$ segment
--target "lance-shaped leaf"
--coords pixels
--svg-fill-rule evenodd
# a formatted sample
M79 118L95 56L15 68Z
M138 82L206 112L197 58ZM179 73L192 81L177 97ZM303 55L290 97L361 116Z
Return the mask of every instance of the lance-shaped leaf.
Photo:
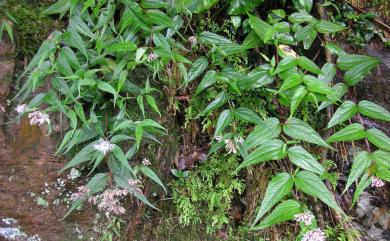
M320 74L318 77L319 80L326 83L330 83L334 78L336 74L336 68L333 64L329 63L325 63L321 69L321 70L323 74Z
M367 138L369 141L371 143L379 148L384 149L382 150L390 151L390 138L383 132L375 128L372 128L367 130Z
M312 61L306 57L304 56L299 56L297 60L297 64L304 69L313 73L320 74L322 73L319 67Z
M357 107L355 103L351 101L345 101L344 103L340 105L340 106L333 115L329 122L327 126L327 128L330 128L338 124L343 122L356 115L357 111Z
M315 144L326 147L331 148L321 137L310 125L303 121L299 119L295 118L290 118L288 122L288 123L283 126L283 132L287 135L296 140L300 140Z
M366 137L366 133L363 126L361 124L355 123L354 123L342 129L330 136L327 140L328 143L336 142L341 141L347 141L358 140L362 139Z
M333 195L326 187L325 185L317 175L311 172L307 171L300 171L295 175L294 182L296 186L296 188L302 191L307 194L317 198L319 199L330 207L340 212L342 212L342 211L337 204Z
M390 182L390 171L389 169L382 166L377 166L375 173L375 176L388 182Z
M337 62L337 66L342 70L349 70L361 64L369 62L377 62L378 60L379 59L370 56L360 55L348 54L344 54L346 55L340 55L338 58Z
M256 33L264 43L271 39L272 38L273 30L272 26L268 24L268 23L255 16L251 15L249 15L249 23L251 27Z
M352 86L355 85L364 78L365 75L371 71L374 67L380 63L379 60L374 60L376 61L371 61L365 62L355 66L351 69L346 72L344 76L345 81L348 86Z
M293 146L288 149L288 156L290 161L294 164L303 169L316 173L320 175L324 173L324 169L318 161L308 152L301 146Z
M371 157L369 153L365 151L364 151L357 153L354 159L349 176L347 182L346 186L343 192L343 193L348 190L348 189L352 184L355 181L362 175L371 164L372 162Z
M312 92L326 95L330 95L334 93L333 92L332 88L328 86L325 82L321 81L313 76L309 75L306 75L303 77L303 81L306 86L308 91Z
M280 91L284 91L292 88L302 83L303 80L302 80L301 76L297 73L289 73L288 76L283 82L279 90Z
M143 174L151 179L159 185L164 189L165 193L167 193L167 191L163 183L160 179L155 173L153 170L146 166L142 166L141 165L140 170Z
M228 96L226 92L227 91L222 91L216 96L215 100L210 103L198 116L198 117L203 115L209 112L218 108L224 104L227 100Z
M347 28L341 25L335 23L329 22L331 21L319 20L315 25L315 29L316 27L317 32L322 33L332 33L342 31L346 29L348 29Z
M260 224L252 228L254 230L258 230L270 227L271 226L286 221L293 219L294 216L302 211L301 207L299 203L293 200L287 200L282 202L281 202Z
M259 147L249 154L246 159L242 162L236 170L237 171L245 167L256 164L271 160L279 160L285 158L287 153L286 152L286 145L283 141L276 139L269 141Z
M390 169L390 152L385 151L381 150L375 150L371 155L372 159L374 160L376 164L384 167Z
M290 174L288 173L280 173L272 178L267 187L267 189L263 199L259 210L253 223L252 227L262 218L264 214L270 210L275 204L281 200L287 195L290 193L293 186L293 180Z
M279 120L276 118L267 118L262 124L258 124L255 128L248 136L244 143L245 146L249 149L256 147L265 143L279 136L281 132L281 126Z
M371 178L366 174L364 174L360 180L356 188L353 198L351 208L353 207L361 194L364 190L365 189L371 184Z
M312 9L313 5L313 0L292 0L293 3L296 10L304 10L308 13L310 13Z
M304 98L307 94L308 92L305 87L301 85L296 88L292 97L290 107L290 117L293 116L296 110Z
M207 72L202 80L198 86L195 92L195 95L199 94L201 92L211 86L215 83L217 79L217 75L216 71L212 70L211 70Z
M288 70L293 69L297 64L297 60L294 58L285 58L279 62L278 65L275 70L274 73L275 74Z
M361 113L363 115L374 119L386 121L390 121L390 115L389 111L388 111L382 107L372 102L365 100L363 100L358 103L357 108L360 114Z
M230 110L224 110L220 115L218 119L216 127L214 136L216 136L218 135L232 122L233 118L233 112Z
M187 78L187 82L184 84L188 84L189 83L202 74L207 68L209 63L207 58L203 56L202 56L194 62L191 68L188 72Z
M262 124L263 122L257 113L256 113L250 109L245 107L239 107L241 108L237 108L234 112L234 116L238 119L245 122L248 122L256 124Z

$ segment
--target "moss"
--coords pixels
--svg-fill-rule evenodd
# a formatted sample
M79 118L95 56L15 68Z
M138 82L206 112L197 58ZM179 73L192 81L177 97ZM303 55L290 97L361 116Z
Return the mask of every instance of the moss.
M7 0L5 6L6 10L15 18L16 22L14 25L14 31L16 34L16 53L26 57L29 59L33 56L41 44L47 37L52 30L57 29L63 29L63 23L55 20L49 16L42 14L42 10L48 6L51 1L40 1L18 0Z

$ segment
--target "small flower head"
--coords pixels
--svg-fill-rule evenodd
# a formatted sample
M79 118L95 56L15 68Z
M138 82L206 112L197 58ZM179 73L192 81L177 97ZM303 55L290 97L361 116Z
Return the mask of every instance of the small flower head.
M128 183L133 192L137 193L142 194L141 185L141 181L137 179L130 179L129 178Z
M114 144L112 144L108 141L103 139L100 139L97 143L93 145L93 148L101 152L105 155L109 152L113 150L114 146Z
M302 241L324 241L326 240L326 236L324 232L320 229L319 228L312 230L305 233L302 239Z
M90 192L89 188L86 186L79 186L77 189L78 192L72 193L71 197L69 198L73 201L74 201L79 198L82 198Z
M31 113L29 113L28 117L30 120L30 125L35 125L40 126L44 124L45 123L50 124L50 120L48 115L38 110Z
M143 158L142 163L142 165L147 166L151 165L151 163L147 158Z
M382 180L374 176L370 179L372 180L371 186L374 187L379 188L384 186L385 184Z
M15 110L18 114L22 114L28 111L28 106L25 104L20 104L22 105L18 105L15 109Z
M233 140L229 139L225 139L224 141L225 143L225 147L228 152L228 154L232 154L230 153L236 154L237 152L237 148Z
M147 57L147 61L150 62L151 62L156 59L157 59L158 56L154 53L152 51Z
M314 218L314 217L311 212L308 211L294 215L294 220L298 222L302 222L307 226L311 224Z
M116 189L108 189L103 192L103 193L90 198L87 200L97 206L99 210L105 213L106 217L109 217L113 215L119 215L124 214L126 210L123 207L120 202L120 199L125 196L128 195L128 191L124 189L114 188Z
M72 168L70 171L70 172L67 177L69 180L74 180L81 176L81 174L79 170L75 168Z

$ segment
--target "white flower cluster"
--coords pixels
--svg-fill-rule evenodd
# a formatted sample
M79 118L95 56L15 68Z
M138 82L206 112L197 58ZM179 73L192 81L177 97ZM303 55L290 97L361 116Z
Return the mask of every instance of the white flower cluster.
M124 189L114 188L116 189L109 189L105 190L102 194L94 196L95 197L90 197L88 201L92 203L97 206L100 211L104 212L107 218L113 215L120 215L125 213L125 208L121 205L120 200L124 196L128 195L128 191Z
M379 188L384 186L385 184L382 180L374 176L373 175L371 179L372 181L371 186L374 187Z
M114 146L114 144L112 144L108 141L103 139L100 139L97 143L93 145L93 148L101 152L105 155L109 152L113 150Z
M81 174L79 170L75 168L72 168L70 171L70 172L67 177L69 180L74 180L81 176Z
M307 226L311 224L314 218L313 214L311 212L308 211L294 215L294 220L298 222L302 222Z
M151 165L151 162L146 158L145 157L142 161L142 165L147 166Z
M147 61L150 62L151 62L156 59L157 59L158 56L152 52L147 56Z
M50 124L50 120L48 115L38 110L36 111L29 113L28 117L30 120L30 125L35 125L40 126L44 124L45 123Z
M133 189L133 192L136 193L142 194L141 185L141 181L137 179L130 179L129 178L128 183L131 189Z
M25 104L20 104L22 105L18 105L15 109L15 110L18 114L22 114L27 112L28 110L28 106Z
M239 148L237 144L240 143L242 144L244 141L242 137L235 137L234 140L229 138L224 140L225 146L225 148L228 152L228 154L235 154L237 153ZM214 138L218 141L221 141L222 139L222 137L221 136L217 136Z
M324 232L321 229L317 228L317 229L312 230L306 233L305 234L302 239L302 241L324 241L326 240L326 236Z

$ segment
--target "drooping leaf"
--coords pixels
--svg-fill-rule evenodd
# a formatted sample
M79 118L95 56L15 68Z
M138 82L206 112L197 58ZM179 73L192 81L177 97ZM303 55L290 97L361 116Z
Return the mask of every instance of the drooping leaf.
M258 225L253 227L252 229L254 230L258 230L270 227L271 226L286 221L293 219L294 216L302 211L301 207L299 203L293 200L286 200L281 203L272 211L270 215L269 215Z
M362 139L366 137L366 133L364 128L361 124L355 123L346 127L331 135L327 140L328 143L336 142L341 141L347 141L358 140Z
M290 107L290 117L293 116L296 110L300 104L307 94L308 92L305 87L301 85L296 88L292 97Z
M361 194L371 183L371 178L366 174L364 174L361 178L358 184L354 193L351 208L352 208L358 200L358 199Z
M342 211L338 206L332 193L327 189L325 185L317 175L309 171L301 171L296 174L294 178L294 182L297 188L298 189L307 194L311 196L315 197L319 199L330 207L340 212L342 212Z
M253 222L252 227L262 218L265 213L269 211L272 207L290 193L293 186L293 180L290 174L286 173L280 173L273 177L271 181L269 183L265 194L255 219Z
M321 137L310 125L303 121L299 119L295 118L290 118L288 122L288 123L283 126L283 132L287 135L294 139L299 140L305 141L311 143L326 147L331 148Z
M389 121L390 123L390 115L389 111L388 111L382 107L372 102L365 100L363 100L359 102L357 106L358 112L365 116L375 119L381 120L384 121Z
M306 70L317 74L321 74L322 73L320 68L311 60L304 56L299 56L297 60L297 64L301 67Z
M233 42L232 41L223 36L211 32L205 31L204 31L199 34L199 41L206 44L211 45L229 44Z
M344 76L345 81L348 86L353 86L355 85L362 80L363 80L364 76L369 73L372 69L380 63L380 61L378 60L374 60L372 61L368 61L355 66L347 71Z
M324 169L318 161L308 152L301 146L293 146L288 149L288 156L290 161L294 164L304 169L312 172L321 175L324 173Z
M321 81L325 83L330 83L334 78L336 74L336 68L333 64L329 63L325 63L327 64L324 64L322 68L321 67L322 74L319 75L318 78Z
M294 58L284 58L283 60L278 63L278 65L275 70L274 73L275 74L288 70L292 69L293 68L297 65L297 60Z
M238 15L253 11L255 8L263 2L263 0L231 0L230 3L230 5L228 9L228 14L231 15Z
M390 138L383 132L375 128L372 128L367 130L367 137L368 141L379 148L384 149L382 150L390 151Z
M358 110L357 111L357 106L354 102L350 101L346 101L342 103L333 115L329 122L328 123L327 128L330 128L347 120L352 117L356 115Z
M205 76L199 84L195 92L195 95L199 94L201 92L211 86L215 83L217 79L217 75L216 71L212 70L206 72Z
M224 104L227 101L228 95L226 92L227 91L222 91L216 96L215 100L210 103L199 115L200 116L201 116L209 112L218 108Z
M251 27L256 33L264 43L266 42L272 38L273 30L272 26L267 23L256 16L252 15L249 15L249 23Z
M159 185L164 189L165 193L167 193L167 191L163 183L160 179L155 173L153 170L146 166L142 166L141 165L140 170L143 174L151 179Z
M311 75L305 75L303 78L303 82L306 86L308 91L312 92L326 95L330 95L333 94L333 91L331 87L329 87L327 83L323 82Z
M340 55L337 60L337 66L342 70L349 70L353 68L358 65L370 62L378 62L378 59L370 56L360 55L351 54L348 54L344 55Z
M115 104L117 97L118 99L118 95L115 89L108 83L103 81L99 81L97 87L101 90L105 92L107 92L113 95L114 95L114 102Z
M308 13L310 13L312 9L313 5L313 0L294 0L292 1L296 10L301 11L299 10L304 10Z
M288 18L291 23L298 23L311 22L316 19L305 11L298 11L300 12L296 12L290 15L289 18Z
M284 91L292 88L302 83L302 79L300 75L297 73L289 73L288 76L283 82L279 90L280 91Z
M362 151L357 153L354 159L348 178L347 183L343 192L347 191L354 181L355 181L365 172L367 168L371 165L372 161L371 157L369 153L365 151Z
M382 166L388 169L390 169L390 152L381 150L376 150L371 154L371 158L374 160L377 165Z

